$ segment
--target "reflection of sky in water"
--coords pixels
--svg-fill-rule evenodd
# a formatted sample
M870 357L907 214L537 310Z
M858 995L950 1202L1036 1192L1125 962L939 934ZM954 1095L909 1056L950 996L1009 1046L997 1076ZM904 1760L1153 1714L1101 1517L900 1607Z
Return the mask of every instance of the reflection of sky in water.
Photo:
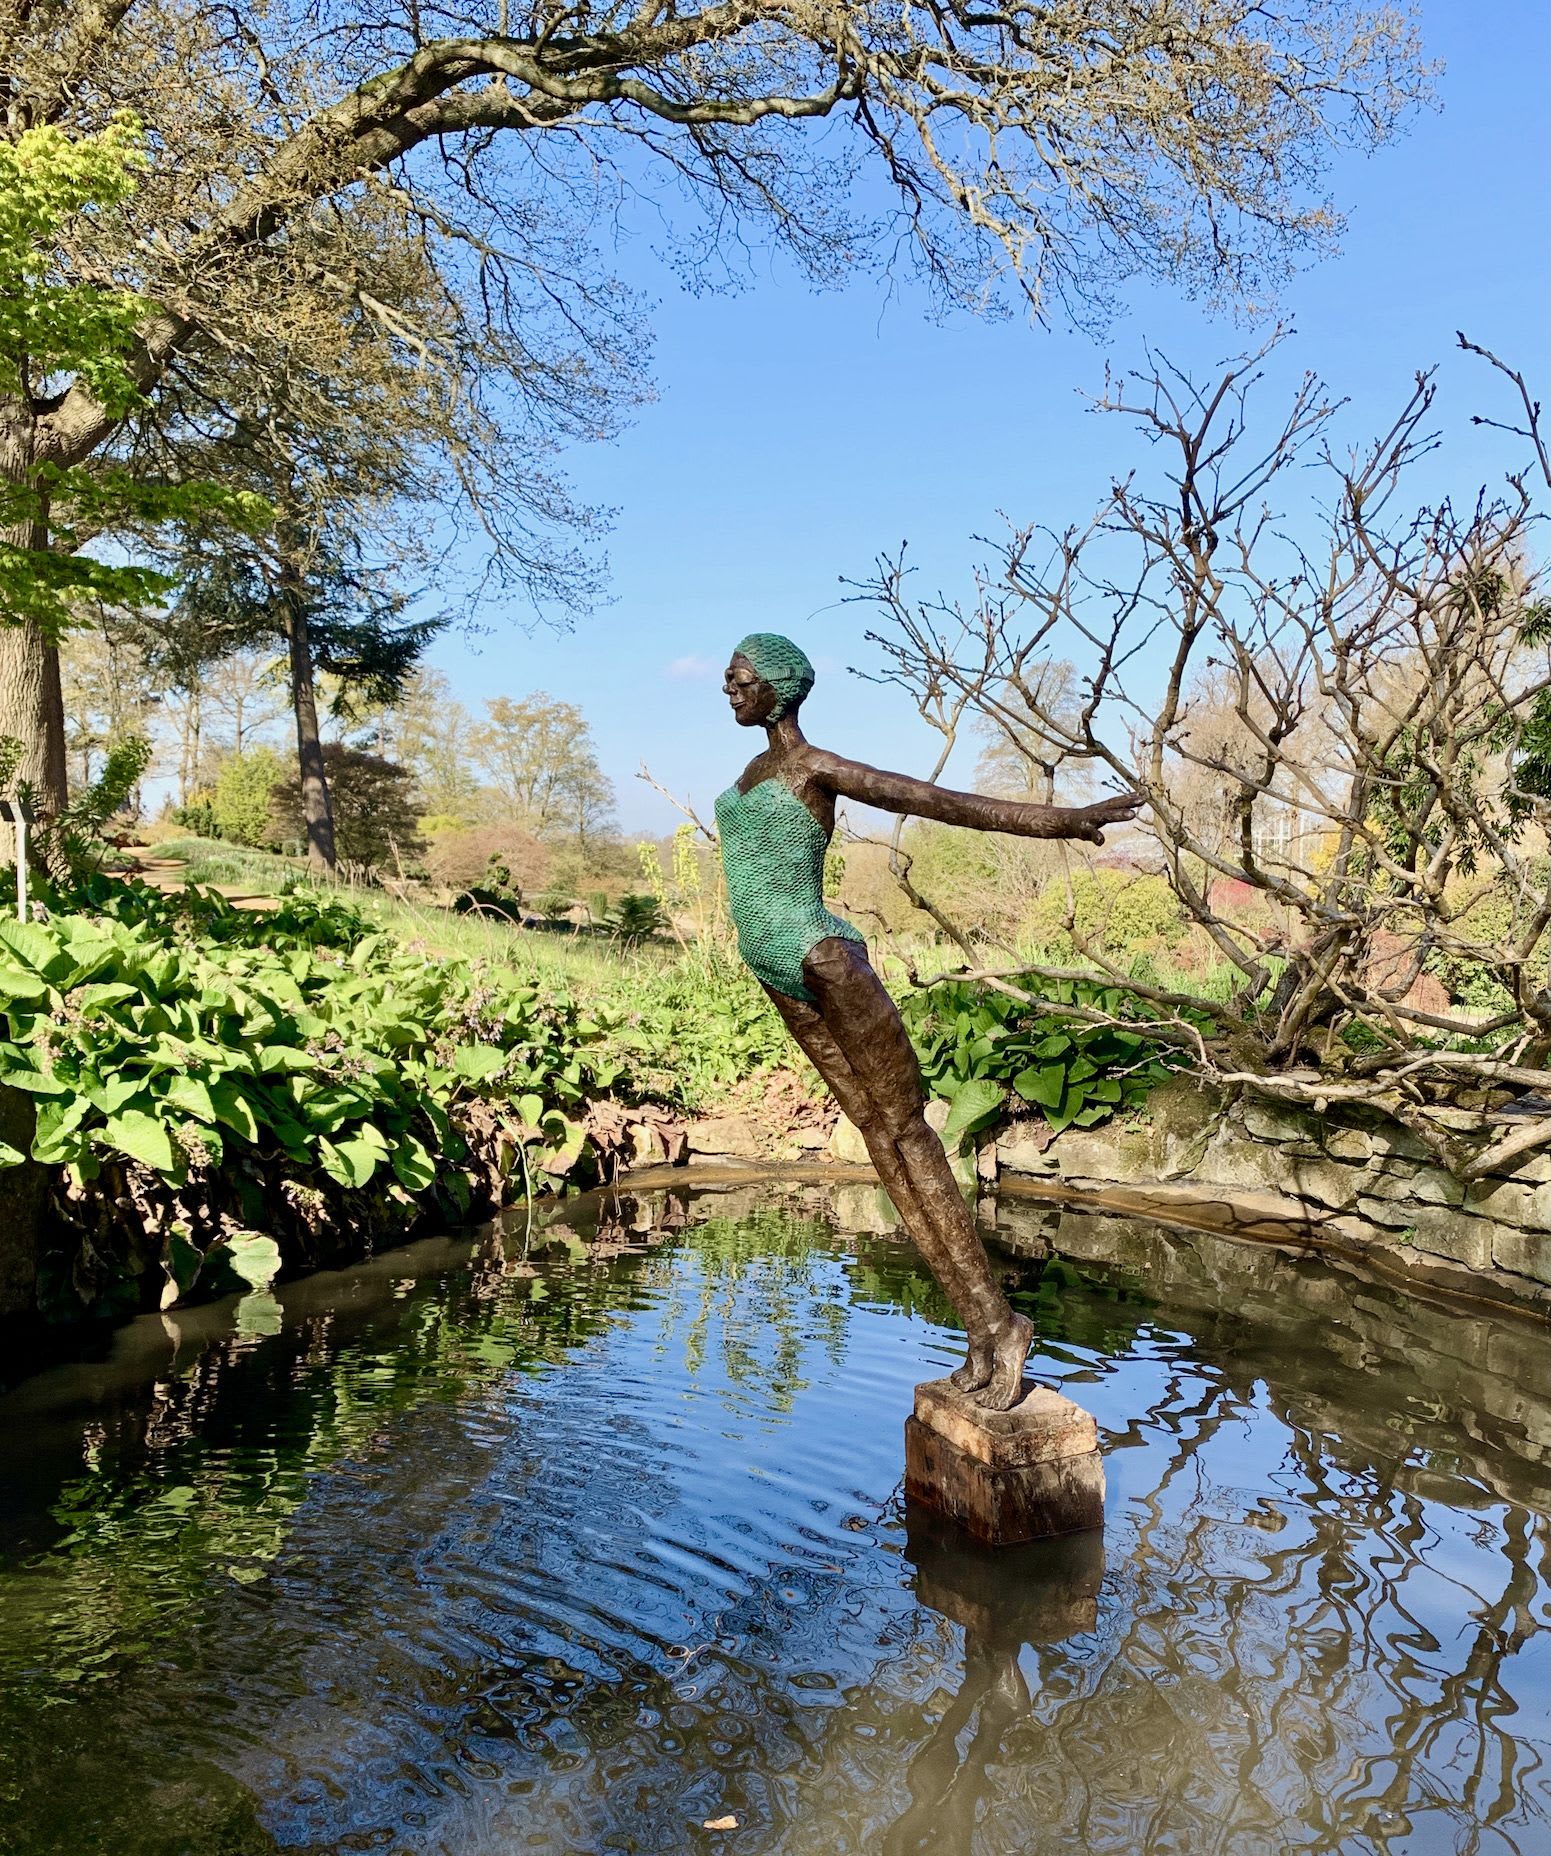
M16 1851L505 1851L972 1852L1539 1851L1548 1847L1547 1501L1551 1429L1532 1327L1392 1296L1332 1318L1330 1273L1290 1265L1222 1297L1217 1240L1190 1239L1154 1305L1091 1263L1038 1289L1046 1371L1099 1418L1110 1486L1105 1539L988 1556L904 1522L898 1490L909 1388L956 1357L935 1293L895 1243L830 1237L811 1187L780 1210L702 1199L684 1241L589 1259L554 1250L533 1265L433 1247L290 1290L279 1336L184 1347L175 1362L47 1375L0 1404L10 1544L0 1563L0 1790ZM1078 1233L1090 1261L1126 1231ZM736 1832L698 1828L731 1812Z

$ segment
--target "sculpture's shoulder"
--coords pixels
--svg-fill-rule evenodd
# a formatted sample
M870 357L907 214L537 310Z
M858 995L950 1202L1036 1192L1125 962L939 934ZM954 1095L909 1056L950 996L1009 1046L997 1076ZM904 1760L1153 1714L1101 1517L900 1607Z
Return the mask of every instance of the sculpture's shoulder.
M793 757L795 771L804 783L833 790L836 777L853 764L832 751L805 741Z

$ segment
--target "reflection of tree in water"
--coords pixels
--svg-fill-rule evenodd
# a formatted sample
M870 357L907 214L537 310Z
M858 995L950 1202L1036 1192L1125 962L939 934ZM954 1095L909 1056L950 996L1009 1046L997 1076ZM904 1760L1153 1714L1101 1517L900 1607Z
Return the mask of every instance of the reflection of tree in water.
M32 1500L0 1505L33 1521L19 1545L22 1564L6 1583L3 1639L7 1662L49 1683L68 1671L103 1674L103 1649L132 1653L200 1597L199 1579L209 1567L256 1576L278 1555L312 1478L345 1458L372 1456L399 1413L457 1400L511 1372L542 1373L600 1332L632 1294L633 1269L567 1271L561 1293L548 1293L533 1269L514 1280L486 1251L467 1272L396 1285L389 1279L342 1308L299 1317L281 1336L227 1338L179 1361L175 1345L163 1375L96 1405L84 1438L72 1420L43 1435L23 1423L4 1425L11 1446L0 1466L0 1478L25 1480ZM45 1639L29 1650L22 1634L31 1624Z
M1007 1848L1050 1848L1055 1827L1082 1849L1386 1849L1432 1820L1459 1850L1533 1848L1544 1835L1544 1673L1526 1667L1536 1591L1545 1592L1548 1523L1526 1506L1545 1490L1545 1445L1505 1433L1480 1409L1440 1406L1429 1367L1456 1352L1473 1317L1427 1310L1399 1295L1337 1336L1314 1332L1283 1281L1269 1299L1218 1294L1190 1342L1139 1335L1164 1372L1161 1397L1105 1438L1112 1466L1128 1448L1147 1452L1147 1468L1131 1475L1134 1548L1111 1537L1112 1558L1127 1560L1095 1645L1081 1658L1048 1647L1035 1653L1040 1676L1026 1719L1006 1731L997 1801ZM1441 1497L1457 1509L1482 1509L1499 1555L1472 1555L1471 1575L1498 1574L1484 1591L1460 1579ZM1094 1359L1067 1387L1075 1396L1130 1368ZM1492 1434L1496 1448L1473 1446L1466 1426ZM1102 1255L1103 1234L1089 1233L1089 1255ZM1189 1297L1169 1295L1171 1318Z
M808 1384L803 1361L811 1344L820 1345L832 1367L841 1366L848 1311L835 1258L833 1228L816 1217L762 1202L738 1214L705 1217L694 1224L692 1241L695 1270L674 1269L664 1274L665 1313L660 1344L663 1353L681 1347L687 1370L694 1376L714 1362L724 1378L722 1395L730 1410L759 1408L787 1416Z

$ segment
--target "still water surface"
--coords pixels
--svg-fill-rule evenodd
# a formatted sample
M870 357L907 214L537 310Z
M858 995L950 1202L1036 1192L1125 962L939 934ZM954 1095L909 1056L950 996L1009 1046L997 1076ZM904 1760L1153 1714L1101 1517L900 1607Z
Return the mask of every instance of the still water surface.
M1310 1262L1117 1220L1012 1208L1014 1241L1054 1240L1061 1258L1018 1291L1044 1335L1039 1369L1097 1415L1110 1481L1105 1535L985 1556L920 1524L901 1502L902 1425L914 1383L954 1363L955 1338L935 1289L854 1192L791 1185L585 1206L536 1235L424 1244L233 1307L134 1323L100 1360L50 1368L0 1398L0 1850L124 1856L305 1851L783 1856L1353 1852L1551 1851L1550 1416L1544 1330L1512 1318L1431 1306Z

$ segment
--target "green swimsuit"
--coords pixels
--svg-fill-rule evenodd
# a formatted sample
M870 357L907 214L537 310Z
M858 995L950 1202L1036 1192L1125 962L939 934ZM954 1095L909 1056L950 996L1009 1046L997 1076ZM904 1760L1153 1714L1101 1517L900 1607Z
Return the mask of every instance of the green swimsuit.
M765 985L787 996L811 1002L814 996L802 980L803 959L819 941L837 936L864 944L864 935L824 907L822 892L823 862L829 836L797 796L778 776L762 780L745 795L734 785L714 803L727 888L743 960Z

